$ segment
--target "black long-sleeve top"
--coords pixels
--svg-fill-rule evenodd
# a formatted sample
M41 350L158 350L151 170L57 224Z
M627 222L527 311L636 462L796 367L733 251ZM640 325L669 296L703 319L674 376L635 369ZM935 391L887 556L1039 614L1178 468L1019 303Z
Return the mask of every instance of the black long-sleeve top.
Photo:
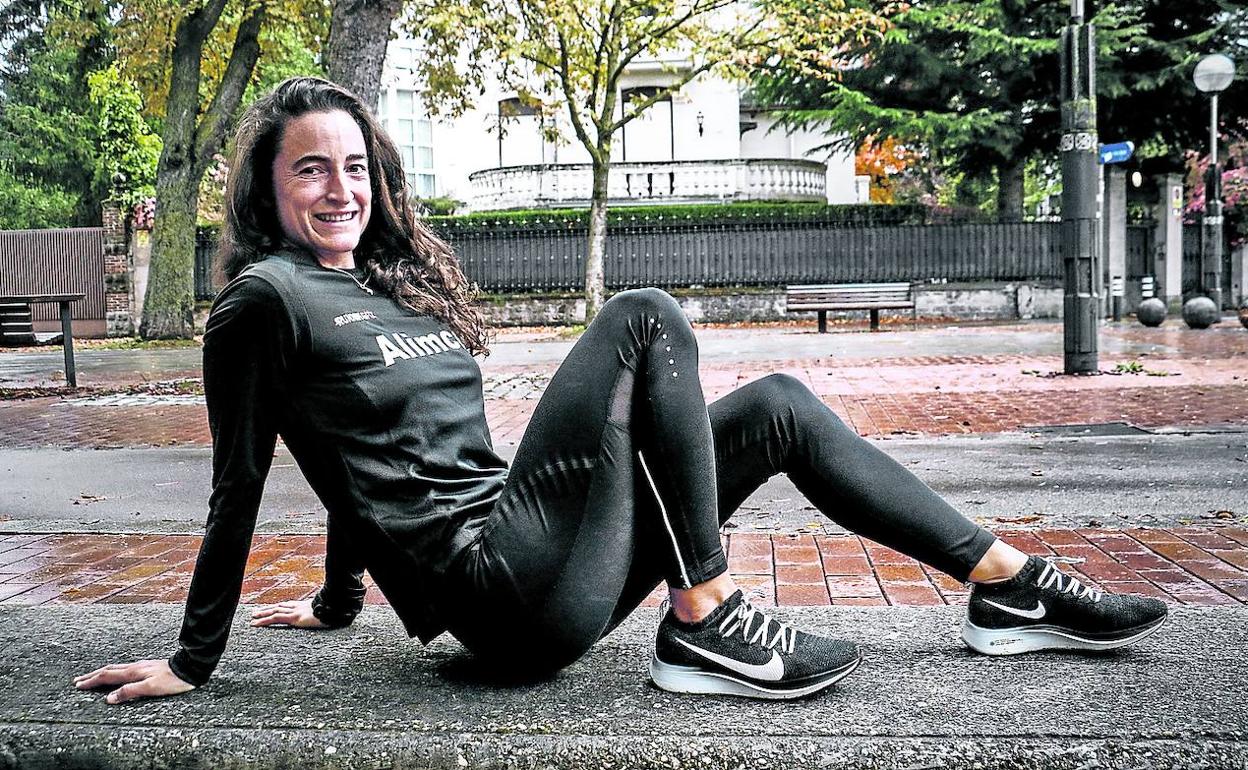
M213 481L206 531L191 584L178 650L169 662L175 674L196 686L208 680L224 649L238 601L264 483L279 434L328 512L326 582L313 603L316 616L331 625L348 624L363 604L363 569L367 569L411 634L427 642L443 630L429 596L439 573L471 539L496 501L506 477L506 465L493 450L486 423L479 366L452 332L437 319L405 310L383 294L361 288L362 275L324 268L307 252L288 249L252 266L219 293L208 320L204 343L204 383L213 442Z

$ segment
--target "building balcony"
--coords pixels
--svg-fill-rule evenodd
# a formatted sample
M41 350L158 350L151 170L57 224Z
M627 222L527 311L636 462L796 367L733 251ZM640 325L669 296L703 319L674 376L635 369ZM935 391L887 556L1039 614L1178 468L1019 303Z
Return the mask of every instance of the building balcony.
M757 201L823 202L827 200L826 165L815 161L790 159L732 159L716 160L612 163L607 199L612 206ZM591 164L538 164L484 169L468 176L472 191L471 210L486 211L526 208L581 208L590 205L592 182Z

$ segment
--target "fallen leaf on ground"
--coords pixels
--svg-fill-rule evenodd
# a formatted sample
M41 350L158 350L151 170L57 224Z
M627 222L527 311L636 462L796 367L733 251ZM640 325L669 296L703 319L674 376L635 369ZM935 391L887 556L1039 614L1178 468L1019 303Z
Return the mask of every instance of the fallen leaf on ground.
M1215 510L1201 515L1201 518L1208 519L1230 520L1235 518L1237 516L1234 512L1227 510Z

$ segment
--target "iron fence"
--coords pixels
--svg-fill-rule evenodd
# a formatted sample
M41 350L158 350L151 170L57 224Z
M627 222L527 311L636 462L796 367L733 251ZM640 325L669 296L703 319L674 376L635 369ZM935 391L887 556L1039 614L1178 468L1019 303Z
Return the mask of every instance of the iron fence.
M1126 277L1128 281L1137 280L1146 275L1152 275L1154 271L1154 255L1155 223L1133 223L1126 226Z
M194 292L196 301L212 300L221 286L221 282L216 275L215 257L218 240L215 230L201 229L196 232L194 268Z
M907 280L1019 280L1060 276L1059 232L1055 223L924 225L860 228L796 224L621 228L609 233L604 257L606 282L609 288L772 285L802 283ZM488 291L522 291L576 290L583 286L583 268L587 242L585 232L554 231L507 234L447 234L468 275Z
M966 281L1057 280L1061 278L1060 222L934 224L930 225L847 226L816 222L753 222L729 224L682 223L677 220L669 224L641 223L610 228L604 259L606 284L611 290L650 285L664 288L762 286L798 283L891 281ZM539 226L489 228L477 225L470 229L444 228L440 234L452 244L468 276L488 292L574 291L582 289L587 236L583 227ZM210 260L216 242L206 232L197 241L196 293L202 298L212 296Z

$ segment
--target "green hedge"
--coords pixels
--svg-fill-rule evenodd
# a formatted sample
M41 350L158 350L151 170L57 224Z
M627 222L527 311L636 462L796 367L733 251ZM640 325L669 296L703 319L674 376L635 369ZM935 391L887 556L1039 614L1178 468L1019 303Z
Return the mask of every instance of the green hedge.
M875 226L906 224L924 224L932 218L929 209L921 205L766 203L730 203L653 206L619 206L608 209L608 225L610 229L696 226L717 226L812 223ZM424 219L439 234L449 237L478 233L566 230L587 231L590 212L586 209L540 209L476 213L451 216L429 216ZM216 225L200 225L199 236L215 239L219 231Z
M779 224L807 222L854 225L922 224L926 219L927 209L920 205L841 204L837 205L790 203L733 203L654 206L618 206L608 209L608 228ZM545 230L587 230L590 212L586 209L542 209L475 213L455 216L433 216L425 219L436 231L448 235L486 231Z

